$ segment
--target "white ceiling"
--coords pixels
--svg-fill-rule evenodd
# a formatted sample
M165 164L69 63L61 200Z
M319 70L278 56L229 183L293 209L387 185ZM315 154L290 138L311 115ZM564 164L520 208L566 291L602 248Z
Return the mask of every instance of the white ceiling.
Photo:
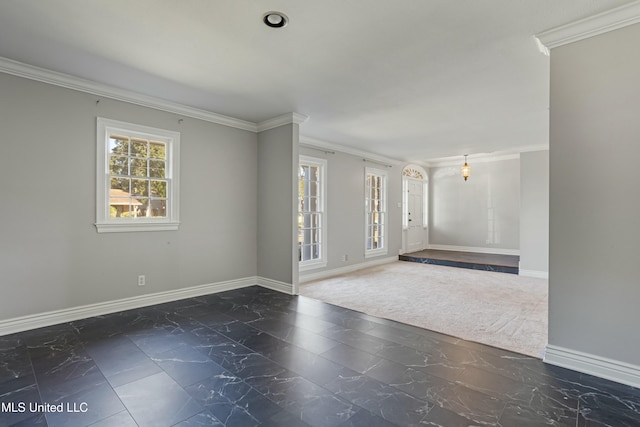
M300 128L304 136L397 159L419 162L448 156L518 150L548 144L549 57L541 53L532 35L631 2L624 0L259 0L0 0L0 57L6 58L256 123L293 111L310 117ZM278 10L291 18L288 27L271 30L261 22L264 12Z

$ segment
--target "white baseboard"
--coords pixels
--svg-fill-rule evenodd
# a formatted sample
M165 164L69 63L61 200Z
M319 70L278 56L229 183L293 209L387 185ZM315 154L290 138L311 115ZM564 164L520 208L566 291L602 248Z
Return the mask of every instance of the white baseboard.
M257 279L257 284L268 289L285 293L289 295L294 295L294 289L292 284L275 280L262 277L258 276Z
M24 316L0 321L0 336L77 320L102 315L188 298L251 286L258 284L258 278L254 277L245 278L208 284L138 296L111 301Z
M640 388L640 366L630 364L586 353L557 346L547 345L543 362L603 378L638 388Z
M548 279L548 273L547 271L543 271L527 270L519 269L519 275L522 276L535 278Z
M334 269L313 273L305 273L301 272L299 278L299 283L304 283L316 280L327 278L360 270L366 268L398 261L398 256L391 257L388 257L351 265Z
M465 252L470 252L490 254L505 255L511 255L520 256L520 249L505 249L501 248L479 247L457 246L451 245L429 244L427 249L443 250Z

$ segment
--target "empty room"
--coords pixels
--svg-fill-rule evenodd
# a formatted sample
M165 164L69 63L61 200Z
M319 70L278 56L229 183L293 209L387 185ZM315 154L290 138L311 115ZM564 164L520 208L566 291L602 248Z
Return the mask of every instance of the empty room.
M640 196L633 173L640 142L640 0L488 0L355 0L351 1L149 0L6 0L0 2L0 273L0 426L539 426L635 426L640 424L640 362L638 256ZM491 309L495 317L484 319L482 308ZM508 294L497 292L508 281Z

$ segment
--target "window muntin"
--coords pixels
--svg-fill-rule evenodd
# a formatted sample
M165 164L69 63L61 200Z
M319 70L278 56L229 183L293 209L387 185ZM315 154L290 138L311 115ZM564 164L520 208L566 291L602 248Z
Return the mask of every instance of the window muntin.
M98 118L97 205L96 225L99 232L173 230L178 228L178 166L180 133L106 119Z
M326 218L324 210L325 203L324 199L326 160L300 156L298 176L299 180L298 191L298 254L299 266L301 270L309 268L318 268L326 265Z
M365 189L365 257L382 255L387 253L386 240L387 206L386 197L387 175L385 171L370 168L366 168Z

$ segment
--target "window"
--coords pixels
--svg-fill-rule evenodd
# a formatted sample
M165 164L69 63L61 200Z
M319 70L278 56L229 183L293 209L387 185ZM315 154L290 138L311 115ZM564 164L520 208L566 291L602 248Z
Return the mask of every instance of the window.
M97 118L97 204L96 225L98 232L114 232L176 230L178 226L178 174L180 134L176 132L106 119Z
M386 226L387 216L386 196L387 174L385 171L366 167L365 172L366 176L365 187L365 258L375 256L387 254L386 241Z
M300 156L299 165L298 210L298 257L300 270L322 267L326 266L326 223L325 206L326 160L303 156Z

